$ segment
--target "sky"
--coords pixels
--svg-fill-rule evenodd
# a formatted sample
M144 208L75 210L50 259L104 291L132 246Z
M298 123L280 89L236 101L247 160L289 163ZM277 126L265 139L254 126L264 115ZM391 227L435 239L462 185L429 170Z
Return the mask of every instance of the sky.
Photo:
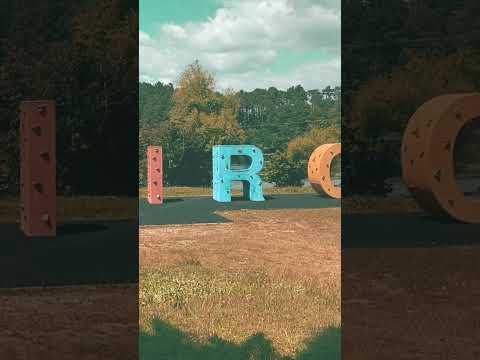
M273 86L284 90L292 86L301 85L308 90L340 85L340 0L140 0L140 30L139 35L140 81L154 83L158 81L175 84L184 69L196 60L216 78L218 90L230 89L250 91L256 88L266 88Z

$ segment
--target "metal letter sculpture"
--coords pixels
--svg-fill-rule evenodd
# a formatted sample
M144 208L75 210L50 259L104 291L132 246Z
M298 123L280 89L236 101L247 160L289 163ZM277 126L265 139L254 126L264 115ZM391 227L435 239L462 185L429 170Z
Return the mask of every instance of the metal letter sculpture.
M20 153L21 158L20 175L20 227L26 236L56 236L56 138L55 134L56 128L56 110L54 101L23 101L20 106Z
M472 223L480 223L480 201L467 198L456 182L453 155L455 141L461 129L470 121L480 117L480 93L475 93L438 96L432 99L421 106L410 119L403 137L401 156L403 179L413 196L422 207L433 214L447 216L463 222Z
M262 181L258 173L262 170L264 162L262 151L257 147L250 145L222 145L213 147L213 199L219 202L231 202L231 185L232 181L242 181L244 188L244 193L248 195L250 201L264 201L262 185ZM232 170L231 165L231 160L232 156L243 156L241 155L250 157L252 161L250 167L246 169L236 170Z
M320 146L314 150L309 159L308 166L308 178L311 185L318 193L324 193L333 198L341 198L341 188L334 185L331 179L331 174L330 167L334 157L341 154L341 143L335 143L333 144L325 144Z
M163 165L162 148L158 146L149 146L147 149L147 165L148 169L147 172L148 192L147 199L150 204L155 205L163 203Z

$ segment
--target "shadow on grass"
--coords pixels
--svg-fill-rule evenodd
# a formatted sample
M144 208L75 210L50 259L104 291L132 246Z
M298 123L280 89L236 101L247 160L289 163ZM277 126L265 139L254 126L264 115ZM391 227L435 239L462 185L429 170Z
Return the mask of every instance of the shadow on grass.
M90 222L77 222L59 224L56 237L26 237L17 223L7 224L0 224L0 288L42 286L59 286L70 285L93 284L138 283L138 222L129 220L120 221Z
M153 335L142 331L139 340L141 360L226 360L311 360L315 359L330 360L340 359L340 328L329 328L319 334L307 343L307 349L295 357L282 357L275 350L271 342L261 333L252 336L243 343L238 345L215 337L210 338L208 342L200 344L190 335L157 318L153 323Z
M59 224L57 230L57 235L59 236L73 234L87 233L94 232L105 231L108 227L102 224L79 223L69 223L67 224Z
M438 218L420 213L404 214L406 213L370 214L355 213L357 214L343 214L342 219L342 249L355 248L421 248L457 246L480 246L480 224L465 224L445 218Z
M173 203L182 202L184 201L183 198L173 197L171 198L164 198L163 201L164 204Z
M247 201L249 202L250 200L248 196L240 195L234 195L231 197L231 201L234 202ZM266 195L264 194L263 196L265 200L271 200L275 199L275 197L271 195Z

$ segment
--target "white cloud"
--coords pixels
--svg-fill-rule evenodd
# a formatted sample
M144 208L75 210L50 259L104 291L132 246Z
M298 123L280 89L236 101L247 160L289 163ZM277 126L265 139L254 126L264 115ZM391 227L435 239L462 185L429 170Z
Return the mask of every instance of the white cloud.
M228 88L250 90L257 88L266 88L274 86L280 89L286 89L292 86L301 85L306 89L322 89L329 85L334 86L340 84L339 80L340 68L340 60L335 59L327 62L318 62L302 64L293 70L287 73L281 75L275 74L268 70L260 72L251 71L238 74L225 74L218 81L219 88L224 89Z
M198 59L202 65L215 75L221 88L229 87L248 90L258 87L275 86L282 89L299 83L306 88L320 88L327 85L338 85L340 81L340 0L241 0L237 1L225 0L224 7L218 10L213 17L203 22L191 22L184 24L163 24L157 34L149 35L140 31L140 81L150 81L175 82L185 66ZM285 73L275 74L270 71L270 66L275 63L281 51L298 53L316 51L326 54L327 60L301 64Z
M185 29L180 26L173 24L165 24L162 29L167 36L169 36L173 39L178 40L183 40L187 39L187 33Z

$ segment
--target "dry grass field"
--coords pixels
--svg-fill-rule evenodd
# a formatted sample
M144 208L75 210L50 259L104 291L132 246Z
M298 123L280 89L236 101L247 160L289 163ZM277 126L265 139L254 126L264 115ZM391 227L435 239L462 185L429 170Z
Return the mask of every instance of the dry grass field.
M380 360L439 359L480 359L480 306L478 300L480 296L480 245L480 236L475 237L475 225L457 223L444 219L435 219L420 209L413 199L405 197L392 198L362 198L342 199L343 210L356 215L361 214L367 220L370 215L381 215L384 222L395 219L389 235L387 231L379 232L386 235L378 241L371 242L372 238L378 238L370 221L365 232L358 226L358 244L366 243L365 247L345 247L346 237L342 251L342 316L345 321L342 328L342 354L345 358L357 360L376 359ZM378 219L378 229L389 226ZM348 223L348 216L342 220Z
M330 347L330 352L324 359L336 359L339 352L340 334L340 208L335 209L247 211L222 212L232 223L219 224L143 227L140 231L140 318L142 359L168 355L168 348L162 353L162 341L167 341L166 333L177 339L182 336L189 344L188 356L180 357L171 353L171 359L187 359L202 358L217 358L218 352L230 350L228 358L277 359L293 356L300 357L315 354ZM321 344L315 351L313 342L325 333L329 334L330 344ZM256 341L257 347L253 355L244 348Z
M132 353L132 341L140 336L142 359L313 359L340 359L340 208L335 209L247 211L222 212L232 223L197 225L147 227L140 228L140 334L135 333L138 322L136 304L130 303L138 289L133 286L76 287L10 289L0 290L1 320L0 342L4 344L0 358L27 358L35 352L35 359L92 359L99 354L104 359L134 359L138 355ZM138 203L135 199L78 197L74 198L59 198L59 221L88 219L89 215L103 220L135 217ZM16 221L17 199L3 199L0 218L4 222ZM185 189L176 189L173 194L185 196ZM14 327L2 326L2 322L15 323ZM198 195L198 189L191 194Z
M138 358L137 344L138 338L138 285L112 285L92 286L37 287L6 289L0 289L0 359L70 360L77 359L133 360ZM137 217L138 200L125 198L83 196L70 198L58 197L58 220L62 222L67 221L110 220L133 219ZM0 223L11 223L18 222L18 199L3 197L0 200ZM0 253L0 260L5 260Z
M381 214L390 213L419 213L423 211L418 204L413 198L405 196L389 197L380 197L370 196L366 197L362 196L356 197L346 197L342 198L342 206L344 214L351 213L383 213Z
M342 329L343 339L343 354L345 358L358 360L377 359L396 359L400 360L415 359L480 359L480 291L479 266L480 246L469 246L426 248L358 249L346 251L342 255L343 268L342 273L344 287L343 294L345 301L342 306L342 317L348 320Z
M101 220L115 220L134 219L138 217L138 202L136 198L117 197L109 196L83 196L69 197L59 196L57 199L57 218L59 222L70 221ZM19 199L12 197L0 197L0 223L9 223L18 222L19 215Z
M211 187L164 187L164 195L166 198L177 197L206 196L212 197L212 191ZM268 188L264 189L264 194L267 195L301 193L315 193L311 187L295 187L276 187ZM147 198L147 188L143 187L139 189L139 198ZM238 190L234 190L232 193L233 196L238 196L242 194L242 192Z
M137 294L138 288L135 284L124 286L85 286L46 288L0 289L0 359L71 360L81 359L90 360L96 359L115 360L138 360L137 344L138 334Z

